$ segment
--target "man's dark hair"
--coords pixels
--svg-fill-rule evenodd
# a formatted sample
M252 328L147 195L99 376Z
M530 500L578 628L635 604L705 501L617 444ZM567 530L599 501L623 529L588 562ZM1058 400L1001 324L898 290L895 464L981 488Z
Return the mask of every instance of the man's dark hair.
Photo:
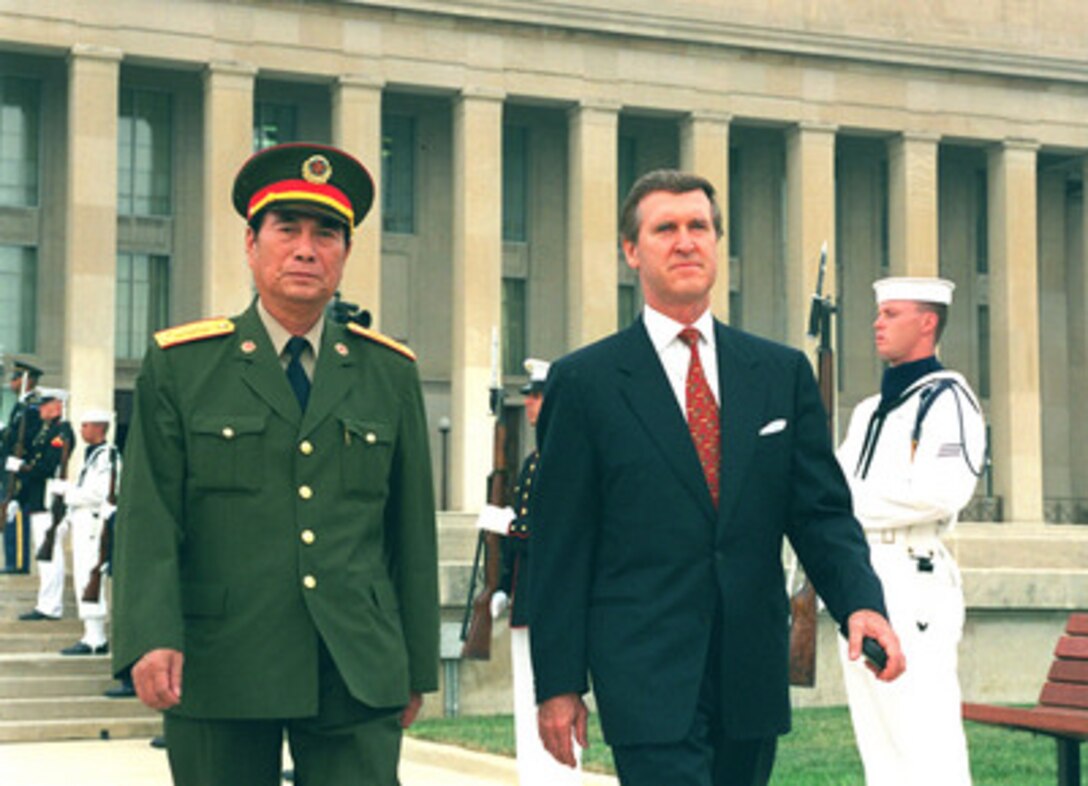
M935 330L935 338L934 343L939 344L942 335L947 323L948 315L948 306L940 303L922 302L917 302L918 309L924 312L934 313L937 317L937 326Z
M638 179L632 187L625 200L620 214L620 235L623 240L632 243L637 243L641 222L638 208L642 199L651 193L661 191L678 194L701 190L707 195L711 205L714 229L718 238L723 236L723 223L721 210L716 200L716 190L710 182L701 176L670 169L659 169L647 173Z
M352 232L346 224L331 217L306 210L296 210L288 205L263 208L253 215L247 222L248 226L252 229L255 235L259 233L267 215L274 213L284 217L305 216L312 216L330 225L336 225L342 230L346 248L350 248L352 239Z

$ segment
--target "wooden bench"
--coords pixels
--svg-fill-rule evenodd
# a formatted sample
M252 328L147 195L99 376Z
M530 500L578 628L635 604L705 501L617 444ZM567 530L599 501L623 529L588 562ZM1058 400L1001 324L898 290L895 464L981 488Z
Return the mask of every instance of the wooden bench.
M1072 613L1068 619L1064 635L1059 638L1055 651L1055 657L1035 707L1020 708L964 702L963 717L967 720L1014 729L1029 731L1053 737L1057 745L1058 779L1059 786L1081 786L1080 744L1088 739L1088 613Z

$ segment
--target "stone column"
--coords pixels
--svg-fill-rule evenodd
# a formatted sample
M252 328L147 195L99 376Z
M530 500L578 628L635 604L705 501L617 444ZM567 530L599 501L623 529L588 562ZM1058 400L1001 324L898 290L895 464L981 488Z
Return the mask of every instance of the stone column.
M816 284L822 243L827 243L828 253L824 290L825 294L835 294L835 153L836 129L832 126L803 123L786 133L787 203L786 278L787 342L794 347L806 347L809 309Z
M1039 368L1040 340L1038 297L1037 225L1037 142L1009 138L988 153L989 278L991 317L991 431L995 494L1003 498L1004 519L1015 522L1039 522L1043 518L1040 372Z
M381 210L381 107L383 82L379 79L356 75L341 77L333 87L332 98L332 136L334 144L355 156L367 169L375 183L375 199L370 211L354 233L352 251L341 282L341 292L344 299L361 305L371 313L373 327L380 328L382 215Z
M451 509L477 511L485 502L486 480L492 460L493 419L488 412L488 397L492 363L501 363L501 353L493 359L492 336L501 331L502 242L501 237L502 191L502 93L477 89L464 91L455 101L453 115L453 348L451 404Z
M244 250L244 220L235 213L231 197L234 178L241 166L253 152L253 106L256 69L252 65L234 62L214 61L208 64L204 73L203 269L199 284L201 291L201 311L204 316L229 316L240 312L249 304L253 290Z
M729 318L730 269L729 262L729 143L730 119L729 115L699 112L691 114L681 122L680 135L680 151L681 169L698 174L708 179L715 188L717 201L722 214L723 235L718 244L718 276L712 295L712 311L718 319L728 322Z
M890 271L892 275L922 276L939 276L938 225L938 136L906 132L891 139L888 144L889 199L889 253Z
M617 190L618 186L618 104L583 103L569 112L569 211L569 222L567 345L571 348L582 346L615 331L617 326L618 296L617 254L618 244Z
M62 360L64 385L72 392L68 417L75 422L85 409L114 407L117 229L118 114L121 50L88 45L74 45L69 55L68 115L64 263L64 322Z

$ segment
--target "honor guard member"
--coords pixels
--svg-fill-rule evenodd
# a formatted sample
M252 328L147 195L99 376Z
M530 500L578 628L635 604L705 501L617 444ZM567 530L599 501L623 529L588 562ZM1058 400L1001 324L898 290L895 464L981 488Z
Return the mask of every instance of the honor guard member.
M842 661L855 734L869 786L916 786L922 782L956 786L970 783L967 749L961 719L961 696L957 673L957 650L963 629L965 609L959 570L939 536L951 530L973 493L985 459L985 423L978 400L961 375L942 366L935 353L952 300L954 283L936 278L887 278L874 283L878 313L874 324L876 352L887 362L880 393L862 401L854 410L846 437L836 454L851 487L854 509L869 539L873 566L882 580L890 620L898 634L910 668L894 683L880 683L858 663Z
M105 409L86 410L81 417L81 437L85 445L85 455L82 468L75 483L64 481L58 483L66 506L73 552L73 581L79 618L83 621L84 630L80 641L60 651L64 655L104 654L109 650L106 628L108 615L107 594L102 587L102 575L108 568L108 557L102 547L109 548L109 521L115 510L115 497L120 481L121 461L116 448L106 440L113 414ZM86 598L87 589L95 572L99 573L97 598ZM54 560L61 559L59 541Z
M491 602L492 617L497 617L509 606L510 639L513 677L517 764L520 786L558 786L581 783L580 750L575 747L580 764L574 768L564 766L555 760L542 744L537 727L536 704L529 645L527 580L529 563L531 525L530 500L540 454L535 448L522 463L513 495L514 508L508 531L502 541L502 564L498 586ZM550 363L532 357L523 363L530 379L521 390L525 397L525 413L530 426L534 428L542 405L545 383Z
M246 221L245 248L257 295L246 312L158 332L138 374L118 512L112 644L115 674L130 665L137 694L146 705L165 711L164 734L174 782L182 786L273 786L281 780L281 750L286 733L298 781L309 786L395 785L402 731L417 715L424 693L438 689L438 607L435 515L427 430L417 367L411 350L355 322L340 323L325 316L352 247L352 234L375 198L372 178L357 160L339 149L315 144L285 144L258 152L243 165L234 182L233 205Z
M28 525L32 538L20 537L21 544L15 556L16 569L11 572L28 573L30 562L30 542L38 546L53 522L52 512L47 508L45 491L48 482L64 472L74 441L74 435L70 425L63 417L67 391L53 388L40 388L27 399L28 411L26 415L29 424L34 416L40 423L28 442L24 458L9 457L7 467L15 474L17 491L14 498L17 503L24 526Z
M9 383L17 398L8 417L0 442L0 454L4 462L4 486L0 491L3 496L4 509L0 515L0 523L4 533L5 573L26 573L29 569L29 519L20 508L16 497L21 482L16 468L26 454L28 446L40 427L40 417L36 407L30 405L29 401L43 372L39 368L20 360L15 360Z

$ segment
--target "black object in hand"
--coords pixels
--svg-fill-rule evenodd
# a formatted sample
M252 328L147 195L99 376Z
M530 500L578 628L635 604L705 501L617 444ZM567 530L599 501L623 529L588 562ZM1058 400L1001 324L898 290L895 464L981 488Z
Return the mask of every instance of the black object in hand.
M885 669L888 657L886 652L881 644L871 637L864 637L862 648L863 653L868 660L881 671Z

